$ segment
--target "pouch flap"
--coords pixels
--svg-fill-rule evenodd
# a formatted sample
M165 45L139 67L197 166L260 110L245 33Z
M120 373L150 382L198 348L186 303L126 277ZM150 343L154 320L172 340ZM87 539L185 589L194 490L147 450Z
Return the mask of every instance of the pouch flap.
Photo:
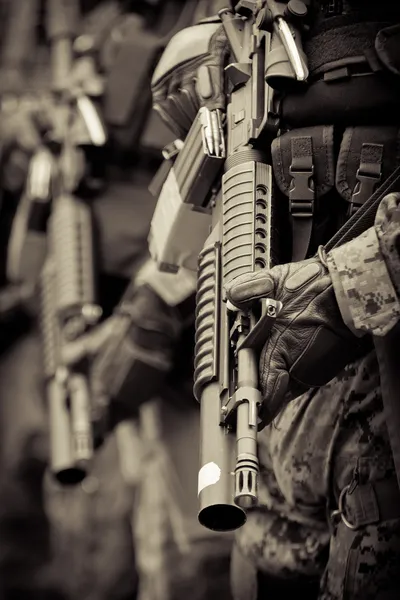
M340 147L336 172L336 188L340 195L347 201L351 202L356 185L359 181L358 172L362 175L376 180L376 184L385 180L395 169L399 161L399 126L361 126L359 127L350 127L345 130Z
M375 41L375 49L379 58L388 70L396 75L400 75L400 24L397 24L380 30L377 35Z
M290 168L292 164L292 146L296 145L296 152L297 156L301 155L301 149L304 148L304 155L307 156L312 152L312 162L314 169L313 175L314 187L317 199L324 195L333 188L335 180L333 136L333 126L319 126L292 130L275 139L272 143L271 151L275 178L280 191L288 197L293 177L290 173Z

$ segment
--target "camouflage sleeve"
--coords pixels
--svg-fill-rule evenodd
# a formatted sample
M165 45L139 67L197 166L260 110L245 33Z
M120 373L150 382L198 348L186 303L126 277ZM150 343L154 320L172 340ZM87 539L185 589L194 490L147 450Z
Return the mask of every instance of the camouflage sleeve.
M366 332L379 336L385 336L398 321L400 316L400 194L390 194L384 198L378 210L374 226L350 242L328 253L327 261L340 311L345 324L357 335Z
M380 244L380 248L384 258L394 286L396 290L398 297L400 297L400 193L392 193L385 197L379 207L375 221L375 227Z

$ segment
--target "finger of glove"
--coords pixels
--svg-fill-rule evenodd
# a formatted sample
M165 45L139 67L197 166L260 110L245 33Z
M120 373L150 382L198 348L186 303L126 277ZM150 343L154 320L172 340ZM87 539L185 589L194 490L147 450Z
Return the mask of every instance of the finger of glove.
M247 306L256 300L266 297L271 298L273 297L275 289L275 281L273 275L260 271L256 273L249 273L239 276L227 284L225 288L227 296L231 303L240 308Z
M275 370L271 369L270 375L268 376L265 389L263 396L262 422L265 426L271 423L287 405L289 401L288 394L290 377L286 370Z
M155 374L160 372L164 373L171 368L171 360L170 353L158 350L160 349L147 351L134 343L128 337L124 337L114 351L106 356L99 356L94 360L91 372L92 376L92 387L97 390L99 394L105 392L109 396L116 398L127 380L135 380L135 385L133 391L140 386L150 385L150 382L142 381L140 375L143 371L153 370Z
M177 332L174 328L173 325L166 320L164 322L155 320L153 321L147 320L143 322L141 326L133 325L129 331L129 337L137 345L145 350L162 350L172 348L177 338Z
M93 331L86 335L84 335L75 341L67 343L66 345L62 347L62 361L67 366L75 364L87 357L92 357L97 354L104 345L109 341L113 334L115 326L115 321L112 319L107 319L105 322L96 327Z
M125 303L125 309L132 321L131 336L139 345L142 345L137 336L154 334L163 337L174 340L179 336L182 328L182 322L179 316L174 309L165 304L157 294L150 288L146 286L142 286L131 301ZM144 347L148 347L147 342L143 342ZM157 350L157 343L154 347Z
M208 66L203 64L198 71L196 85L196 91L201 100L202 105L211 110L219 109L224 111L226 104L226 96L224 82L224 77L223 68L214 65Z
M320 387L326 384L339 374L342 369L364 352L364 340L354 337L349 336L345 337L341 336L339 332L334 331L321 325L314 333L307 343L302 344L303 350L295 361L294 361L290 370L290 378L304 386L302 391L314 387Z
M154 102L161 102L171 94L178 92L180 88L185 88L191 85L193 85L198 68L203 64L207 57L207 55L201 55L178 66L172 71L166 74L163 78L152 85L152 94Z
M157 103L153 105L153 108L160 118L164 124L178 139L181 138L182 134L181 128L169 117L167 113L163 108L161 104Z
M209 46L209 56L204 59L203 63L199 68L197 72L197 79L196 88L204 106L211 110L219 109L224 110L226 106L225 79L224 69L226 65L229 54L229 45L223 25L221 26L211 38Z
M282 340L282 331L277 328L273 328L270 336L261 353L259 366L261 389L263 398L262 419L264 424L268 424L275 418L288 402L287 397L289 386L289 376L287 364L287 358L284 345L284 340Z
M169 89L168 93L161 95L157 94L153 94L153 100L154 108L168 127L180 138L184 138L189 130L195 118L200 107L199 100L195 85L195 80L193 76L186 76Z
M107 394L102 381L96 378L91 378L91 395L92 399L91 410L91 419L92 423L97 424L103 423L107 415L109 406L110 404L110 400Z
M54 107L49 104L45 106L41 104L36 107L36 108L32 116L32 120L35 126L37 131L42 135L46 133L52 129L55 124L54 120L55 116Z
M168 95L168 98L164 101L163 105L163 109L168 116L169 119L174 123L176 128L179 129L180 137L183 138L189 130L191 126L193 121L188 118L187 114L181 107L180 103L178 99L178 93Z
M168 100L169 104L168 108L166 109L169 114L173 115L174 120L180 123L183 131L189 131L196 116L197 111L193 112L189 115L190 105L187 101L187 98L179 90L179 93L168 96Z
M326 268L318 261L313 259L300 263L292 263L287 266L287 276L282 278L284 282L283 287L286 293L292 294L301 300L302 304L305 306L317 296L325 291L331 284L331 278ZM280 270L284 267L278 267Z

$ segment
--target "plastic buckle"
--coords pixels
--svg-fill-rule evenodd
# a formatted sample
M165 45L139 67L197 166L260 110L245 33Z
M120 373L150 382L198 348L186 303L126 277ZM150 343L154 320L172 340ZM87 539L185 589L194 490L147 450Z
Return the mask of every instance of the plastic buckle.
M314 173L314 165L309 170L301 171L294 170L291 166L288 171L292 177L291 186L289 192L290 212L293 217L300 218L311 218L314 213L314 200L315 196L313 180L312 180Z
M378 176L374 176L360 173L360 169L358 169L356 175L357 181L351 200L348 213L349 217L353 216L358 209L372 196L377 185L381 179L381 174Z

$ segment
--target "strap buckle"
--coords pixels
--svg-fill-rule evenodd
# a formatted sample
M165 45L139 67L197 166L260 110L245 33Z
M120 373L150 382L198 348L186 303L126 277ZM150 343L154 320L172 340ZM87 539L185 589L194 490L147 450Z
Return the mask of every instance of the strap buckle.
M353 192L349 208L348 215L349 217L353 216L358 209L372 196L377 185L381 179L381 173L378 175L374 175L362 173L359 168L356 174L357 182Z
M292 177L292 180L289 192L290 214L296 218L312 218L314 211L314 199L315 195L313 178L314 172L314 164L308 170L295 170L291 165L289 168L289 172Z

